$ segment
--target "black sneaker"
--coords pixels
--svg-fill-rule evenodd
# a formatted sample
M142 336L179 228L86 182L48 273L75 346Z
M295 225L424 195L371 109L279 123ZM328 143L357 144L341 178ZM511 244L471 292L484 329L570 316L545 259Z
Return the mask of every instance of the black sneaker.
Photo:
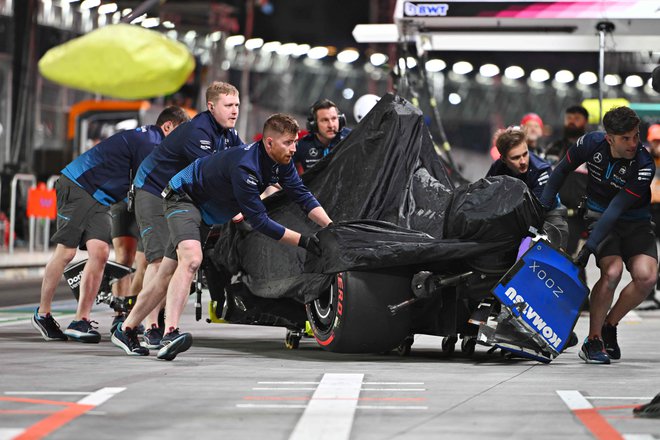
M120 315L115 315L112 322L110 331L110 335L112 335L115 331L120 323L124 322L126 315L122 314L118 314Z
M187 350L192 346L193 339L191 333L180 333L178 328L164 335L161 341L162 348L158 351L157 358L170 361L174 359L178 354Z
M617 327L607 324L602 327L602 336L605 349L608 355L612 359L617 360L621 358L621 353L620 348L617 341Z
M111 342L115 345L123 349L128 355L139 356L147 356L149 353L149 349L140 345L137 329L130 329L122 330L123 322L118 325L111 338Z
M161 342L163 335L163 329L159 327L155 324L152 324L152 327L143 333L143 338L142 346L146 347L150 349L158 349L162 347Z
M592 339L586 339L581 348L580 352L578 353L579 357L589 364L610 364L610 359L605 349L602 341L597 338Z
M95 324L99 324L95 321L91 321L84 318L79 321L72 321L64 332L68 337L75 341L86 343L99 343L101 339L101 335L97 330Z
M37 307L34 313L31 321L34 328L38 330L46 341L55 341L59 340L64 341L68 340L67 336L62 332L59 325L49 312L45 317L39 316Z

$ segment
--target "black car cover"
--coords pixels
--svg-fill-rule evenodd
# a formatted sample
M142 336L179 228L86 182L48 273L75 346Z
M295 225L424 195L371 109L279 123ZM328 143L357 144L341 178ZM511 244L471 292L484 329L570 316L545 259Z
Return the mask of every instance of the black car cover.
M530 225L539 226L542 212L522 181L508 177L487 178L455 189L448 171L438 156L420 111L402 98L389 94L384 96L353 131L325 157L302 176L304 182L333 219L334 225L318 233L323 251L321 257L307 256L303 249L283 245L258 233L237 231L233 225L225 225L213 253L213 262L234 274L240 273L240 278L255 295L266 298L290 297L306 302L317 298L329 284L335 272L356 269L364 270L400 266L415 266L465 258L491 252L515 249ZM282 191L264 200L269 216L286 227L302 233L311 233L320 230Z

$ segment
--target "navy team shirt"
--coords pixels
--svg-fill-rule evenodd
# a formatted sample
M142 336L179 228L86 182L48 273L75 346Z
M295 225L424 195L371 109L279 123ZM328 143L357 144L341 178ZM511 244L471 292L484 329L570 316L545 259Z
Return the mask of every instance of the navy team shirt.
M146 158L138 170L135 179L135 186L160 197L162 191L173 176L196 159L242 144L243 142L235 129L227 129L218 124L209 111L204 111L189 121L179 125L162 143L156 150Z
M529 189L539 200L543 192L544 187L547 183L552 171L550 165L534 153L529 150L529 159L528 168L525 173L515 174L509 168L501 158L494 161L485 177L504 175L520 179L526 184ZM557 204L555 202L554 208Z
M319 140L315 132L311 132L298 141L293 158L293 162L302 166L303 172L318 162L324 157L342 140L352 131L348 128L344 126L331 141L328 146L323 145Z
M198 159L173 177L169 183L174 191L180 193L185 192L200 210L203 221L207 224L224 224L240 212L254 229L276 240L281 239L285 231L283 226L269 218L265 207L260 198L260 194L269 186L279 183L289 198L295 202L307 213L321 205L304 185L298 175L292 162L285 165L278 164L267 155L263 142L259 141L249 145L244 145L226 150L214 155Z
M130 179L136 175L138 168L144 159L162 142L165 137L161 128L155 125L149 125L117 133L99 143L95 146L72 161L60 172L91 194L99 203L108 206L125 198L130 185Z
M604 132L591 132L581 137L567 152L555 169L543 193L541 203L545 206L558 190L566 175L585 162L588 170L587 201L588 208L602 214L585 245L594 252L598 245L607 235L617 220L631 221L640 220L650 220L651 181L655 173L655 164L650 154L640 143L634 158L630 160L623 158L613 158Z

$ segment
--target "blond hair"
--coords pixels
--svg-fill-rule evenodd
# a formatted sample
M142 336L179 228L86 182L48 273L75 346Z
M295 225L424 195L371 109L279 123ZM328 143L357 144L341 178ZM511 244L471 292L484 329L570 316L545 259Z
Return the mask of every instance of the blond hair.
M295 118L290 115L281 113L277 113L270 116L266 121L263 128L264 137L273 132L280 134L292 134L297 135L299 131L299 126Z
M215 103L220 95L233 95L238 96L239 92L237 88L229 83L219 81L215 81L206 89L206 102L210 102Z

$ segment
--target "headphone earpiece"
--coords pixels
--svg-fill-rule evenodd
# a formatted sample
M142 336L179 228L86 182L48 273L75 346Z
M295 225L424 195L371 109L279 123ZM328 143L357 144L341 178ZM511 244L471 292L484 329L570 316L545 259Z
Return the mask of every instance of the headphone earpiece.
M309 113L307 117L306 127L309 132L316 133L318 130L318 126L315 115L316 111L321 108L322 105L331 104L332 107L334 107L339 111L338 107L333 103L327 99L323 99L315 102L310 108ZM346 117L343 113L339 113L338 116L339 128L339 132L346 126L347 122Z

